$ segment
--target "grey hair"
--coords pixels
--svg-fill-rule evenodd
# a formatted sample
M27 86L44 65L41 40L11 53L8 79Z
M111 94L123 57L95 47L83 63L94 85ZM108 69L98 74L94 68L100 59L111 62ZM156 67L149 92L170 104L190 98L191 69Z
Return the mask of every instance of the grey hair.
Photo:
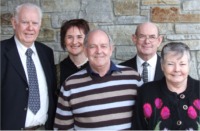
M17 22L19 22L19 13L22 8L29 8L36 9L37 10L39 15L40 21L41 22L43 14L42 15L42 11L40 7L32 3L24 3L20 5L19 5L15 8L14 13L13 15Z
M161 55L161 63L165 62L164 61L164 58L166 54L168 54L170 52L175 52L176 54L180 54L182 58L182 56L186 53L186 54L188 57L188 61L190 62L191 55L190 50L190 49L185 43L179 42L171 42L167 44L162 48Z
M113 41L109 34L105 31L101 29L96 29L89 31L86 35L84 41L84 46L87 46L88 42L88 39L91 33L98 31L100 31L104 32L107 36L109 40L109 44L112 45L114 45Z

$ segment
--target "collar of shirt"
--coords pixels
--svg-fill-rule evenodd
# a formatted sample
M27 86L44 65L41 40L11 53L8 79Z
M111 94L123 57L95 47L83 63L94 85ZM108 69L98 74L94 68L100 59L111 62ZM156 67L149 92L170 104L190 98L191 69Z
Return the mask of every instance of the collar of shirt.
M18 49L20 56L22 57L27 56L25 54L28 48L23 45L17 38L15 35L14 40L15 38L16 45ZM36 53L36 50L34 42L30 48L33 50L33 55L37 54Z
M120 71L120 69L111 61L110 69L109 70L106 74L105 76L110 75L115 71ZM99 74L95 73L91 68L89 64L88 65L86 68L87 72L92 76L95 76L98 77L96 76L100 77Z
M155 54L151 59L147 61L149 64L148 68L147 66L148 72L148 81L153 81L155 76L155 73L157 61L157 54ZM138 55L136 59L137 63L137 70L142 77L143 66L142 65L144 61L145 60L142 60Z
M157 63L157 54L155 54L152 58L147 61L149 65L150 66L152 67L150 68L155 68ZM137 55L136 59L137 63L137 67L142 67L142 65L145 61Z

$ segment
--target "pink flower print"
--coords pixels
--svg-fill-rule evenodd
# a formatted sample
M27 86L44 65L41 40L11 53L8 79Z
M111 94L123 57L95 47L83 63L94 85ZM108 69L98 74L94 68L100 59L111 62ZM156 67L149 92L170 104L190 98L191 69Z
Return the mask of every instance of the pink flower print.
M188 116L192 119L196 119L197 115L197 113L193 106L189 106L187 114L188 114Z
M200 99L195 99L197 100L194 100L193 104L199 111L200 109Z
M168 119L170 116L170 111L168 107L164 106L161 111L160 114L163 120Z
M161 99L160 98L156 98L154 102L157 109L160 109L162 107L163 103Z
M143 109L144 115L146 118L150 118L152 114L152 108L150 104L149 103L145 103L147 104L144 104Z

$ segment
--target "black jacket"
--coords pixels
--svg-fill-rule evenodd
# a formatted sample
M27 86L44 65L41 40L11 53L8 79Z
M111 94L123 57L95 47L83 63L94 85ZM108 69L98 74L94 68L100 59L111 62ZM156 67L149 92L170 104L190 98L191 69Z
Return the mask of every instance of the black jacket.
M156 69L154 79L155 80L153 81L160 80L164 75L161 69L160 58L159 54L158 56L157 54L158 58L157 56L158 60L157 58ZM122 65L130 67L136 70L137 72L138 70L137 69L136 56L124 62L120 63L120 65Z
M23 66L21 62L14 38L13 36L12 38L2 41L1 42L1 129L4 130L19 130L25 127L25 122L27 110L28 100L28 90L25 89L28 88L28 84ZM35 46L42 66L43 68L47 83L48 89L49 102L48 113L48 117L47 121L45 125L45 129L53 129L53 125L55 112L55 99L56 79L54 61L52 49L41 43L37 42L35 42Z

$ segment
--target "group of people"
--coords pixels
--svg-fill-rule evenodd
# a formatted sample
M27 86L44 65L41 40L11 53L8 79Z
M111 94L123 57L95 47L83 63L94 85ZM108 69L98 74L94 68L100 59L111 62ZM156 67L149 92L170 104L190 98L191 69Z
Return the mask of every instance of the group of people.
M56 65L54 63L53 50L42 43L36 41L41 26L42 18L42 11L36 4L26 3L16 7L14 15L11 21L15 33L12 38L1 41L1 130L101 130L196 130L200 129L200 81L194 79L189 76L189 72L191 59L190 49L185 43L179 42L168 42L162 49L160 57L156 52L161 43L163 38L159 33L159 29L154 23L146 22L138 25L134 35L132 35L132 40L137 49L136 57L116 65L111 59L112 53L114 48L114 44L110 36L105 31L100 29L90 30L87 20L81 19L72 19L63 23L60 30L60 35L61 47L68 52L68 57Z

